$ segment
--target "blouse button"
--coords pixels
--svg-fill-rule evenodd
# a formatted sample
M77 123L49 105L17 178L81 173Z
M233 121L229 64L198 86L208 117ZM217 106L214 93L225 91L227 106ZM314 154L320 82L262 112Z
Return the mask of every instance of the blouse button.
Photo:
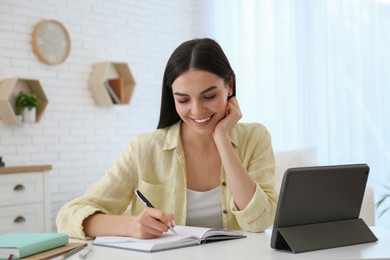
M226 186L226 182L222 182L222 186Z
M223 210L223 214L227 214L227 210Z

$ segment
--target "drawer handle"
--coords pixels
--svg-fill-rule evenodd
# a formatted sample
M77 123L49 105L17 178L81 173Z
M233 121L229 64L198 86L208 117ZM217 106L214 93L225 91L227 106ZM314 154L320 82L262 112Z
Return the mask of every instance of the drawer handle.
M23 216L19 216L14 219L14 223L18 224L21 223L25 222L26 220Z
M17 184L13 189L15 191L21 191L25 190L25 186L21 184Z

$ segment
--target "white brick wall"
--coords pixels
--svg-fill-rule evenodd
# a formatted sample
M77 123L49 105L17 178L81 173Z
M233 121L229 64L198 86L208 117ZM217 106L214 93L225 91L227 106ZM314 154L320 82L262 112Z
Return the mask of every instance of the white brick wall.
M91 183L100 178L127 146L134 134L155 129L159 114L162 74L169 55L178 44L185 40L202 36L202 11L201 1L193 0L173 0L169 1L149 0L59 0L55 1L41 0L0 0L0 80L12 77L34 78L39 79L50 102L39 124L6 125L0 120L0 154L7 165L25 165L52 164L51 179L52 224L55 231L55 217L60 207L69 200L82 194ZM94 63L108 60L119 62L127 62L136 81L136 87L130 105L106 108L96 106L88 86L88 80ZM57 19L68 28L72 42L71 54L64 64L49 66L39 62L32 49L31 41L33 28L41 19Z

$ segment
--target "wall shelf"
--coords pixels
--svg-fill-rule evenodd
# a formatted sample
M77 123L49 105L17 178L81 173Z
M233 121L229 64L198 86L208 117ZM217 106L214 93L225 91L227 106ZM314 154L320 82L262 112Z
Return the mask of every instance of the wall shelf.
M105 86L105 81L112 79L116 79L120 77L124 78L124 95L122 104L129 104L135 87L135 82L127 63L111 62L103 62L99 63L96 63L93 68L89 82L89 86L92 92L94 98L97 105L102 106L110 106L115 105L111 98Z
M19 92L22 91L35 93L39 98L41 103L37 109L36 122L39 122L46 108L48 101L39 80L34 79L12 78L1 80L0 87L0 116L5 124L20 124L21 122L17 119L15 111L16 99Z

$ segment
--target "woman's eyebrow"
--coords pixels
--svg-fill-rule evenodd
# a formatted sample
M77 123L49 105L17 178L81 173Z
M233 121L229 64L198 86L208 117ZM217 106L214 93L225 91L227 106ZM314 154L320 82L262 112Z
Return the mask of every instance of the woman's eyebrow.
M217 88L217 86L211 86L201 92L200 93L200 94L204 94L212 90ZM186 94L178 92L174 92L174 95L181 96L188 96L188 94Z
M217 88L217 86L210 86L210 87L200 93L200 94L204 94L212 90Z

